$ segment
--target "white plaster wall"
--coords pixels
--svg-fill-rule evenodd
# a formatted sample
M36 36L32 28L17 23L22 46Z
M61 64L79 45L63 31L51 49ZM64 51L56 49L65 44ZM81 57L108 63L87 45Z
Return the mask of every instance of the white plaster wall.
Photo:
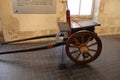
M64 0L57 0L57 10L56 14L14 14L12 8L12 0L0 0L0 8L1 14L0 14L2 22L3 32L5 40L6 41L10 41L12 40L25 38L30 37L41 35L51 34L56 33L58 32L58 28L57 23L59 21L66 21L65 16L65 12L66 6L65 8L66 3L62 2Z
M100 8L99 11L98 20L101 24L101 27L97 27L96 30L96 32L100 35L109 35L116 34L120 34L120 10L119 12L120 8L120 0L101 0Z
M2 31L1 21L1 17L0 20L0 31Z
M97 21L98 21L98 17L100 5L101 0L95 0L95 4L94 8L95 6L94 10L93 19Z
M57 0L57 13L55 14L14 14L12 10L12 0L0 0L0 15L2 28L5 40L6 41L10 41L12 40L25 38L30 37L41 35L56 33L58 32L57 23L59 21L66 21L65 18L65 12L66 8L65 3L62 3L63 0ZM97 8L95 11L96 13L94 15L94 19L96 19L101 23L101 27L97 27L96 30L96 32L100 35L107 35L116 34L120 34L120 8L119 6L120 0L96 0L96 6L99 6L99 2L101 2L100 7L97 7ZM98 8L99 9L99 11L97 11ZM99 12L99 15L98 13Z

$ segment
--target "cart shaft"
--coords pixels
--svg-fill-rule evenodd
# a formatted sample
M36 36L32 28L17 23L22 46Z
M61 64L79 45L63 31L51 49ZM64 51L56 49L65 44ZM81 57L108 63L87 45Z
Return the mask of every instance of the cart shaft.
M12 51L0 52L0 55L6 54L17 53L25 52L36 51L40 50L49 49L60 46L65 44L67 42L61 42L57 43L45 46L32 48L27 49L19 50Z
M45 38L56 37L56 34L50 34L52 35L47 35L34 37L23 39L11 41L1 43L1 45L5 45L6 44L18 42L25 41L38 39Z

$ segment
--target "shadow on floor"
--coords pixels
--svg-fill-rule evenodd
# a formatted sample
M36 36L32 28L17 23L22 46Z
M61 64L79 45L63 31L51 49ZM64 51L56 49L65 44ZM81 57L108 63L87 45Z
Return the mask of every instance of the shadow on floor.
M22 53L20 54L12 54L0 55L0 80L120 80L120 35L115 35L117 36L102 36L101 38L103 46L103 49L101 54L98 58L98 59L88 64L84 65L80 65L76 64L70 60L68 58L65 53L65 64L67 65L67 69L63 70L59 70L58 67L61 61L61 48L63 47L57 47L57 48L39 51ZM41 44L35 43L33 44L28 44L12 45L0 46L1 47L0 50L3 51L10 50L14 50L20 48L25 48L33 46L38 46Z

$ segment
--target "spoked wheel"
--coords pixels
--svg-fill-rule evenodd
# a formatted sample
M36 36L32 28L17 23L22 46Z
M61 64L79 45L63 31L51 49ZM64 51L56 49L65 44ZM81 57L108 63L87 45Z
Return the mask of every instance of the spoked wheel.
M82 32L77 32L72 35L68 40L66 43L66 52L69 58L76 63L83 64L88 63L93 61L99 56L101 52L102 46L101 40L99 38L95 33L88 31L80 31Z

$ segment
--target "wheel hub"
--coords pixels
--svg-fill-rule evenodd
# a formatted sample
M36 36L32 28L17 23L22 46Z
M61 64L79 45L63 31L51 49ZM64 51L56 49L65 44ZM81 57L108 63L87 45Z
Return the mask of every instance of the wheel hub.
M89 52L88 51L88 46L85 44L81 44L80 49L79 49L82 54Z

